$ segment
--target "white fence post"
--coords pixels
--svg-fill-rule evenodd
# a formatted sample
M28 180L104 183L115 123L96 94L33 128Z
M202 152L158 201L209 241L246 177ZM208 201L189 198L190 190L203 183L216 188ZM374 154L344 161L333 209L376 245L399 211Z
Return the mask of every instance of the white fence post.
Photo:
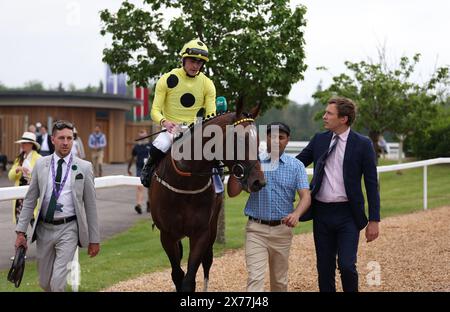
M427 167L429 166L425 165L424 164L423 171L423 207L425 211L427 208Z

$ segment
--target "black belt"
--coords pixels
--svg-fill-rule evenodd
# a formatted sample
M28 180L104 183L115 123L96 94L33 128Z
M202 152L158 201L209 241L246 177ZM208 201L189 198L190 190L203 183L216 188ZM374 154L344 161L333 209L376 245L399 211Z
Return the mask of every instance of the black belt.
M282 224L282 220L264 220L255 218L251 216L249 216L249 220L251 220L258 223L263 224L270 226L277 226Z
M57 225L64 224L68 223L77 219L76 215L75 215L73 216L72 216L60 219L54 220L50 222L45 221L45 219L41 219L41 221L50 224Z

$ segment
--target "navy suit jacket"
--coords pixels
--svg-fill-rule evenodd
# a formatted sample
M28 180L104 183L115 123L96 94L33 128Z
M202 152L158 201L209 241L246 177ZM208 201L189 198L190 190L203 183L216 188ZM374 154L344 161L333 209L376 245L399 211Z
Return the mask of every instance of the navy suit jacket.
M49 151L51 155L54 151L54 146L51 140L51 134L48 134L47 137L47 142L49 147ZM42 147L42 143L43 139L42 135L39 135L36 140L38 144L39 143Z
M352 210L352 214L359 229L363 229L367 224L368 220L364 210L365 202L362 190L361 181L363 175L368 202L369 221L380 221L380 201L378 187L378 182L376 164L376 155L372 143L370 139L354 131L350 130L345 151L343 166L343 177L346 193ZM303 162L306 168L314 161L314 170L316 171L317 162L322 155L327 152L333 135L332 131L326 131L315 135L309 143L296 158ZM314 216L314 205L300 218L300 221L306 221L311 220ZM311 185L312 190L315 185ZM320 188L320 184L316 187Z

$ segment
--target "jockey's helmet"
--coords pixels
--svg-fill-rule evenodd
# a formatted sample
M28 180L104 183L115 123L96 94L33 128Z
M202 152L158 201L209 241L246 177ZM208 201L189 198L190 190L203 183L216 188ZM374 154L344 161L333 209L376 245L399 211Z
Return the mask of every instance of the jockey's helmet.
M206 45L201 41L198 39L194 39L185 44L180 52L180 55L183 59L187 57L196 58L201 59L207 62L209 61L208 54L208 49Z

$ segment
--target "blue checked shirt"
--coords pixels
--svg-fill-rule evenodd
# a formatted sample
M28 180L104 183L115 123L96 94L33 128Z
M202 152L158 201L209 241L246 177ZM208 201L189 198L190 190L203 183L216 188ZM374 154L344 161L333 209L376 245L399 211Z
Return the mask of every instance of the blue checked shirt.
M249 197L244 212L245 215L264 220L279 220L283 218L293 211L293 205L297 190L304 189L309 189L309 184L304 164L295 158L284 153L281 156L279 162L270 162L270 156L265 152L260 154L260 160L267 184L257 193L252 192Z

